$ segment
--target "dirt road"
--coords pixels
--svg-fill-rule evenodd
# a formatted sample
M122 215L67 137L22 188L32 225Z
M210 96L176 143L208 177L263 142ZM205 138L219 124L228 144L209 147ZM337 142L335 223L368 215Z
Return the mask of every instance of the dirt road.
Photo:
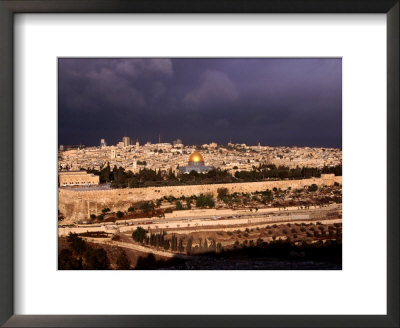
M84 237L84 239L88 242L99 244L101 244L111 246L115 246L135 250L146 253L151 253L155 255L157 255L169 258L190 259L193 257L181 254L177 254L165 251L153 249L153 248L146 247L131 243L120 242L101 239L90 238Z

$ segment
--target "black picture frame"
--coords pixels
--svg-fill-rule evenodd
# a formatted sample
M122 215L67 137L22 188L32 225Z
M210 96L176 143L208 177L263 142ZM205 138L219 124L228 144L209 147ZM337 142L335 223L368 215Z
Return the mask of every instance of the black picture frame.
M245 327L399 327L399 144L399 0L272 0L268 1L256 0L97 0L25 0L0 0L0 187L0 323L6 327L155 327L163 326L173 327ZM13 116L13 18L15 13L385 13L387 17L387 315L317 315L285 316L279 315L233 316L215 315L211 316L165 315L156 316L134 315L103 316L97 315L14 315L13 244L13 203L14 199L13 176L14 169Z

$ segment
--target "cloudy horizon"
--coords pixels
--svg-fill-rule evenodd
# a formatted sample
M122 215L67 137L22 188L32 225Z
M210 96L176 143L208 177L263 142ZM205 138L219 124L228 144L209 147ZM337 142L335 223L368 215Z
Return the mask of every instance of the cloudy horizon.
M342 147L342 66L340 58L311 58L307 59L271 58L154 58L150 59L128 58L60 58L58 62L58 110L59 144L69 145L73 144L98 145L102 137L110 144L115 144L126 135L142 144L148 141L155 143L160 137L162 142L171 142L179 138L184 144L225 143L229 142L275 146L295 146Z

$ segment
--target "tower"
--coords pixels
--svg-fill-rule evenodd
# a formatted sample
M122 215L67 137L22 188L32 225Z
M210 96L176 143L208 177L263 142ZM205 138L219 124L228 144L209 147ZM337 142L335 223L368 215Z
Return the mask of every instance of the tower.
M100 142L100 147L103 148L106 146L106 142L105 139L101 139Z
M116 151L113 147L111 150L111 157L110 155L111 159L115 159L116 157Z
M126 147L130 146L130 137L125 136L122 140L124 147Z

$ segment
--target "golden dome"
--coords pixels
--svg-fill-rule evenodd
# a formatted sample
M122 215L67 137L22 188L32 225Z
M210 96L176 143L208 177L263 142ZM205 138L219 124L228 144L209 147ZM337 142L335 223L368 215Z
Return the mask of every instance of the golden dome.
M204 162L204 159L200 152L194 151L189 157L189 163L193 163Z

